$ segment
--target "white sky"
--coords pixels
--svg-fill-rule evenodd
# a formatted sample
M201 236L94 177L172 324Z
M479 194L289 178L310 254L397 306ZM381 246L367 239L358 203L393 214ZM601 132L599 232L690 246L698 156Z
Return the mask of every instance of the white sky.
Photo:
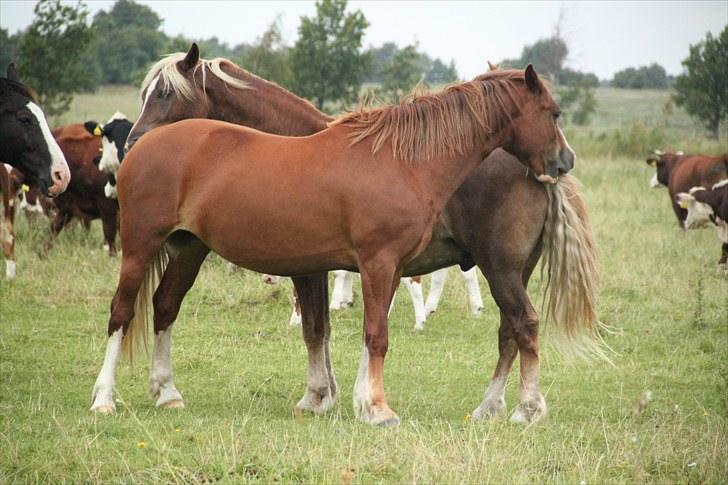
M485 71L486 61L518 57L524 45L550 35L562 9L565 15L563 34L570 47L569 66L596 74L605 80L623 68L658 62L672 75L682 72L681 61L688 55L688 46L702 40L708 31L717 34L728 24L728 1L609 1L571 2L525 1L521 2L433 1L363 1L350 0L349 10L361 9L370 23L364 45L378 45L391 40L401 46L418 41L422 50L447 62L454 58L460 76L470 78ZM300 15L315 15L314 1L221 1L137 0L153 9L164 21L162 28L169 35L183 34L195 38L217 37L231 45L255 41L280 12L286 41L290 44L296 39ZM0 0L0 26L13 33L32 22L35 0ZM112 8L113 0L91 0L86 2L91 13Z

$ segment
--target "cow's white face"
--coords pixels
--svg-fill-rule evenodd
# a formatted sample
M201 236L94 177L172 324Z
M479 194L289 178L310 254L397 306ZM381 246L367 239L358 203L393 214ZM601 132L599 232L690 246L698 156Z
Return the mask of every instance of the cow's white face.
M105 197L113 199L117 199L117 189L115 185L113 185L109 182L107 182L104 188Z
M692 194L686 193L679 193L677 196L677 201L680 207L687 210L687 216L684 222L685 229L696 229L704 227L710 224L710 216L713 215L713 209L707 204L696 200Z
M98 166L101 171L112 174L116 174L120 165L118 154L118 149L115 142L109 139L106 135L102 135L102 156Z
M659 182L656 172L651 179L650 182L650 187L652 188L656 188L665 187Z

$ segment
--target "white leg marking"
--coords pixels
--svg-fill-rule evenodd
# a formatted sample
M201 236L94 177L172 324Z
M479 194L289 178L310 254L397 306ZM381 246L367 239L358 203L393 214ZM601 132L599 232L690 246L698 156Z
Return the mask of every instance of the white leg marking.
M113 401L113 392L115 381L115 372L121 350L121 346L123 331L119 329L110 336L108 341L103 365L95 383L92 394L92 402L91 411L103 413L111 413L115 411L115 405Z
M494 418L504 416L506 411L505 392L507 377L494 377L486 390L483 400L479 406L473 411L472 416L473 420L477 420Z
M372 416L372 408L371 391L368 376L369 356L367 347L363 345L357 376L355 383L353 395L353 406L356 417L362 421L369 422Z
M533 363L529 366L524 366L522 357L521 360L521 379L519 389L519 403L511 417L511 421L524 424L534 423L544 418L547 413L547 409L545 400L539 389L539 368L537 363Z
M468 294L468 303L470 312L474 315L479 315L483 308L483 303L480 291L477 274L477 267L474 267L469 270L461 273L465 282Z
M171 337L172 325L165 330L155 335L151 369L150 370L150 382L149 391L152 398L157 398L156 407L175 408L181 408L185 406L181 395L174 385L173 378L171 356Z
M12 260L6 260L6 279L10 280L15 278L16 276L16 262Z
M355 273L347 271L345 275L344 288L343 294L344 298L344 305L348 307L353 307L353 286L355 277Z
M411 278L402 278L401 280L404 284L409 292L413 304L415 317L415 330L421 331L424 330L424 323L426 319L424 301L421 283L415 281Z
M430 292L429 292L425 306L425 313L428 315L436 311L445 285L449 268L443 268L431 274Z
M40 107L33 102L29 102L26 106L33 114L37 120L47 146L51 159L51 180L52 186L48 189L54 195L58 194L65 190L70 180L70 171L62 151L52 135L45 118L45 116ZM57 172L60 174L60 180L56 180L56 178L53 174Z
M328 344L323 339L321 346L313 350L309 349L309 367L307 388L303 397L296 406L296 410L301 411L310 411L318 415L322 414L329 410L333 405L335 401L335 383L333 375L329 376L329 366L327 363L328 353L324 347Z
M291 316L289 320L289 325L292 326L301 326L302 324L302 318L300 314L297 311L295 304L294 305Z

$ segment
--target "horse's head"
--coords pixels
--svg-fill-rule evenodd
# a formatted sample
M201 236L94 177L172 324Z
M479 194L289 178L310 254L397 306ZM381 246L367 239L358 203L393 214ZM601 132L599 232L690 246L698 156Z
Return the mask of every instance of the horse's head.
M34 94L19 81L14 65L10 64L7 71L7 78L0 78L0 160L17 168L32 181L36 181L46 195L54 196L64 192L70 180L70 172L63 153L53 137L41 109L36 103Z
M143 101L143 106L140 114L133 126L127 140L127 150L144 134L154 128L189 118L208 118L208 106L205 94L203 90L203 82L196 82L195 76L203 77L206 71L197 69L200 63L200 54L197 46L194 42L186 54L174 54L160 61L150 70L142 84L141 97Z
M547 87L542 83L532 65L525 69L523 90L519 90L521 98L519 102L520 109L518 114L514 116L511 125L510 139L503 147L518 158L530 168L542 183L555 183L560 175L567 173L574 167L575 153L569 145L557 122L560 112L559 107L551 95Z

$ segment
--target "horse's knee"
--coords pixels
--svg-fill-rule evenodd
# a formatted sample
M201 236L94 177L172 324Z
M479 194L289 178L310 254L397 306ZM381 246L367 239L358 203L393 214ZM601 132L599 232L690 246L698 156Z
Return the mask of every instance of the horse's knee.
M518 319L513 323L513 333L521 352L538 353L538 343L539 321L538 315L533 310L527 311Z

